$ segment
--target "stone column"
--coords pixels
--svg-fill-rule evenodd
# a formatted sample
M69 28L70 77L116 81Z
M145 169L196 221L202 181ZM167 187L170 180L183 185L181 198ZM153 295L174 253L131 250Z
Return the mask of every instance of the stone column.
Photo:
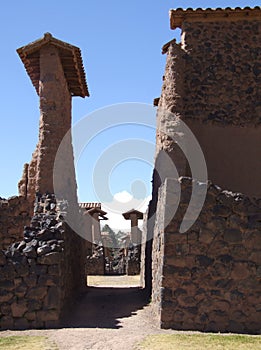
M46 45L41 48L40 53L40 77L39 86L40 108L40 125L39 134L38 153L37 176L36 191L53 193L53 167L56 154L59 146L64 136L71 126L71 97L64 74L58 50L54 45ZM71 167L74 167L72 163Z

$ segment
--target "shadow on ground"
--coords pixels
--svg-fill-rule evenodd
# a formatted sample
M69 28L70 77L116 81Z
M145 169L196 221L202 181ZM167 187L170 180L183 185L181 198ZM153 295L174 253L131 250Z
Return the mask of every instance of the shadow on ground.
M80 298L76 300L74 305L70 312L65 315L62 322L63 327L72 328L103 328L118 329L122 327L121 324L120 319L127 317L130 317L139 310L144 308L148 303L148 299L143 289L139 287L128 288L88 287L86 292Z

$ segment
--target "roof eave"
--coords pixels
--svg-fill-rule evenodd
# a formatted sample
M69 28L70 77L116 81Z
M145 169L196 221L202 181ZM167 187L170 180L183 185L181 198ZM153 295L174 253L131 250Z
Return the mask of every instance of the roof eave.
M170 19L170 28L172 29L181 28L184 20L191 22L204 22L236 20L251 18L251 20L257 19L261 20L261 10L259 6L252 8L248 7L242 8L238 7L234 9L228 7L224 9L220 8L213 9L209 8L205 9L199 8L195 9L189 8L185 10L181 8L176 9L172 9L169 11Z

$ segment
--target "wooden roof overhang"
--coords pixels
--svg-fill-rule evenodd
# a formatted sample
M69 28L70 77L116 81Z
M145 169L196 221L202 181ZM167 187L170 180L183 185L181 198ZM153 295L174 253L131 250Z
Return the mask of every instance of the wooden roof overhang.
M212 9L210 8L204 9L200 8L194 9L190 8L186 9L179 8L170 10L170 25L171 29L181 28L184 21L191 22L206 22L227 21L231 21L249 19L253 20L256 19L261 20L261 7L257 6L253 8L247 7L243 8L237 7L233 9L229 7L223 9L221 8Z
M45 45L54 45L58 49L65 76L71 96L79 96L84 98L89 95L83 63L80 49L77 47L62 41L55 38L49 33L45 33L44 37L18 49L17 52L21 59L37 93L39 95L40 66L40 49Z

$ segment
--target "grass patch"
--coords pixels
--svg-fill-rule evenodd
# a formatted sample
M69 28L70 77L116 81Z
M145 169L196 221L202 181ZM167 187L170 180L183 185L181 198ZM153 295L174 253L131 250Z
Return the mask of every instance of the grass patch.
M57 346L53 343L49 341L47 337L39 336L10 336L8 337L1 337L0 340L0 349L7 350L58 350Z
M214 350L212 349L219 350L261 350L261 336L228 335L199 334L162 334L160 335L155 335L149 336L140 344L136 348L136 350L184 350L188 349L199 350Z

